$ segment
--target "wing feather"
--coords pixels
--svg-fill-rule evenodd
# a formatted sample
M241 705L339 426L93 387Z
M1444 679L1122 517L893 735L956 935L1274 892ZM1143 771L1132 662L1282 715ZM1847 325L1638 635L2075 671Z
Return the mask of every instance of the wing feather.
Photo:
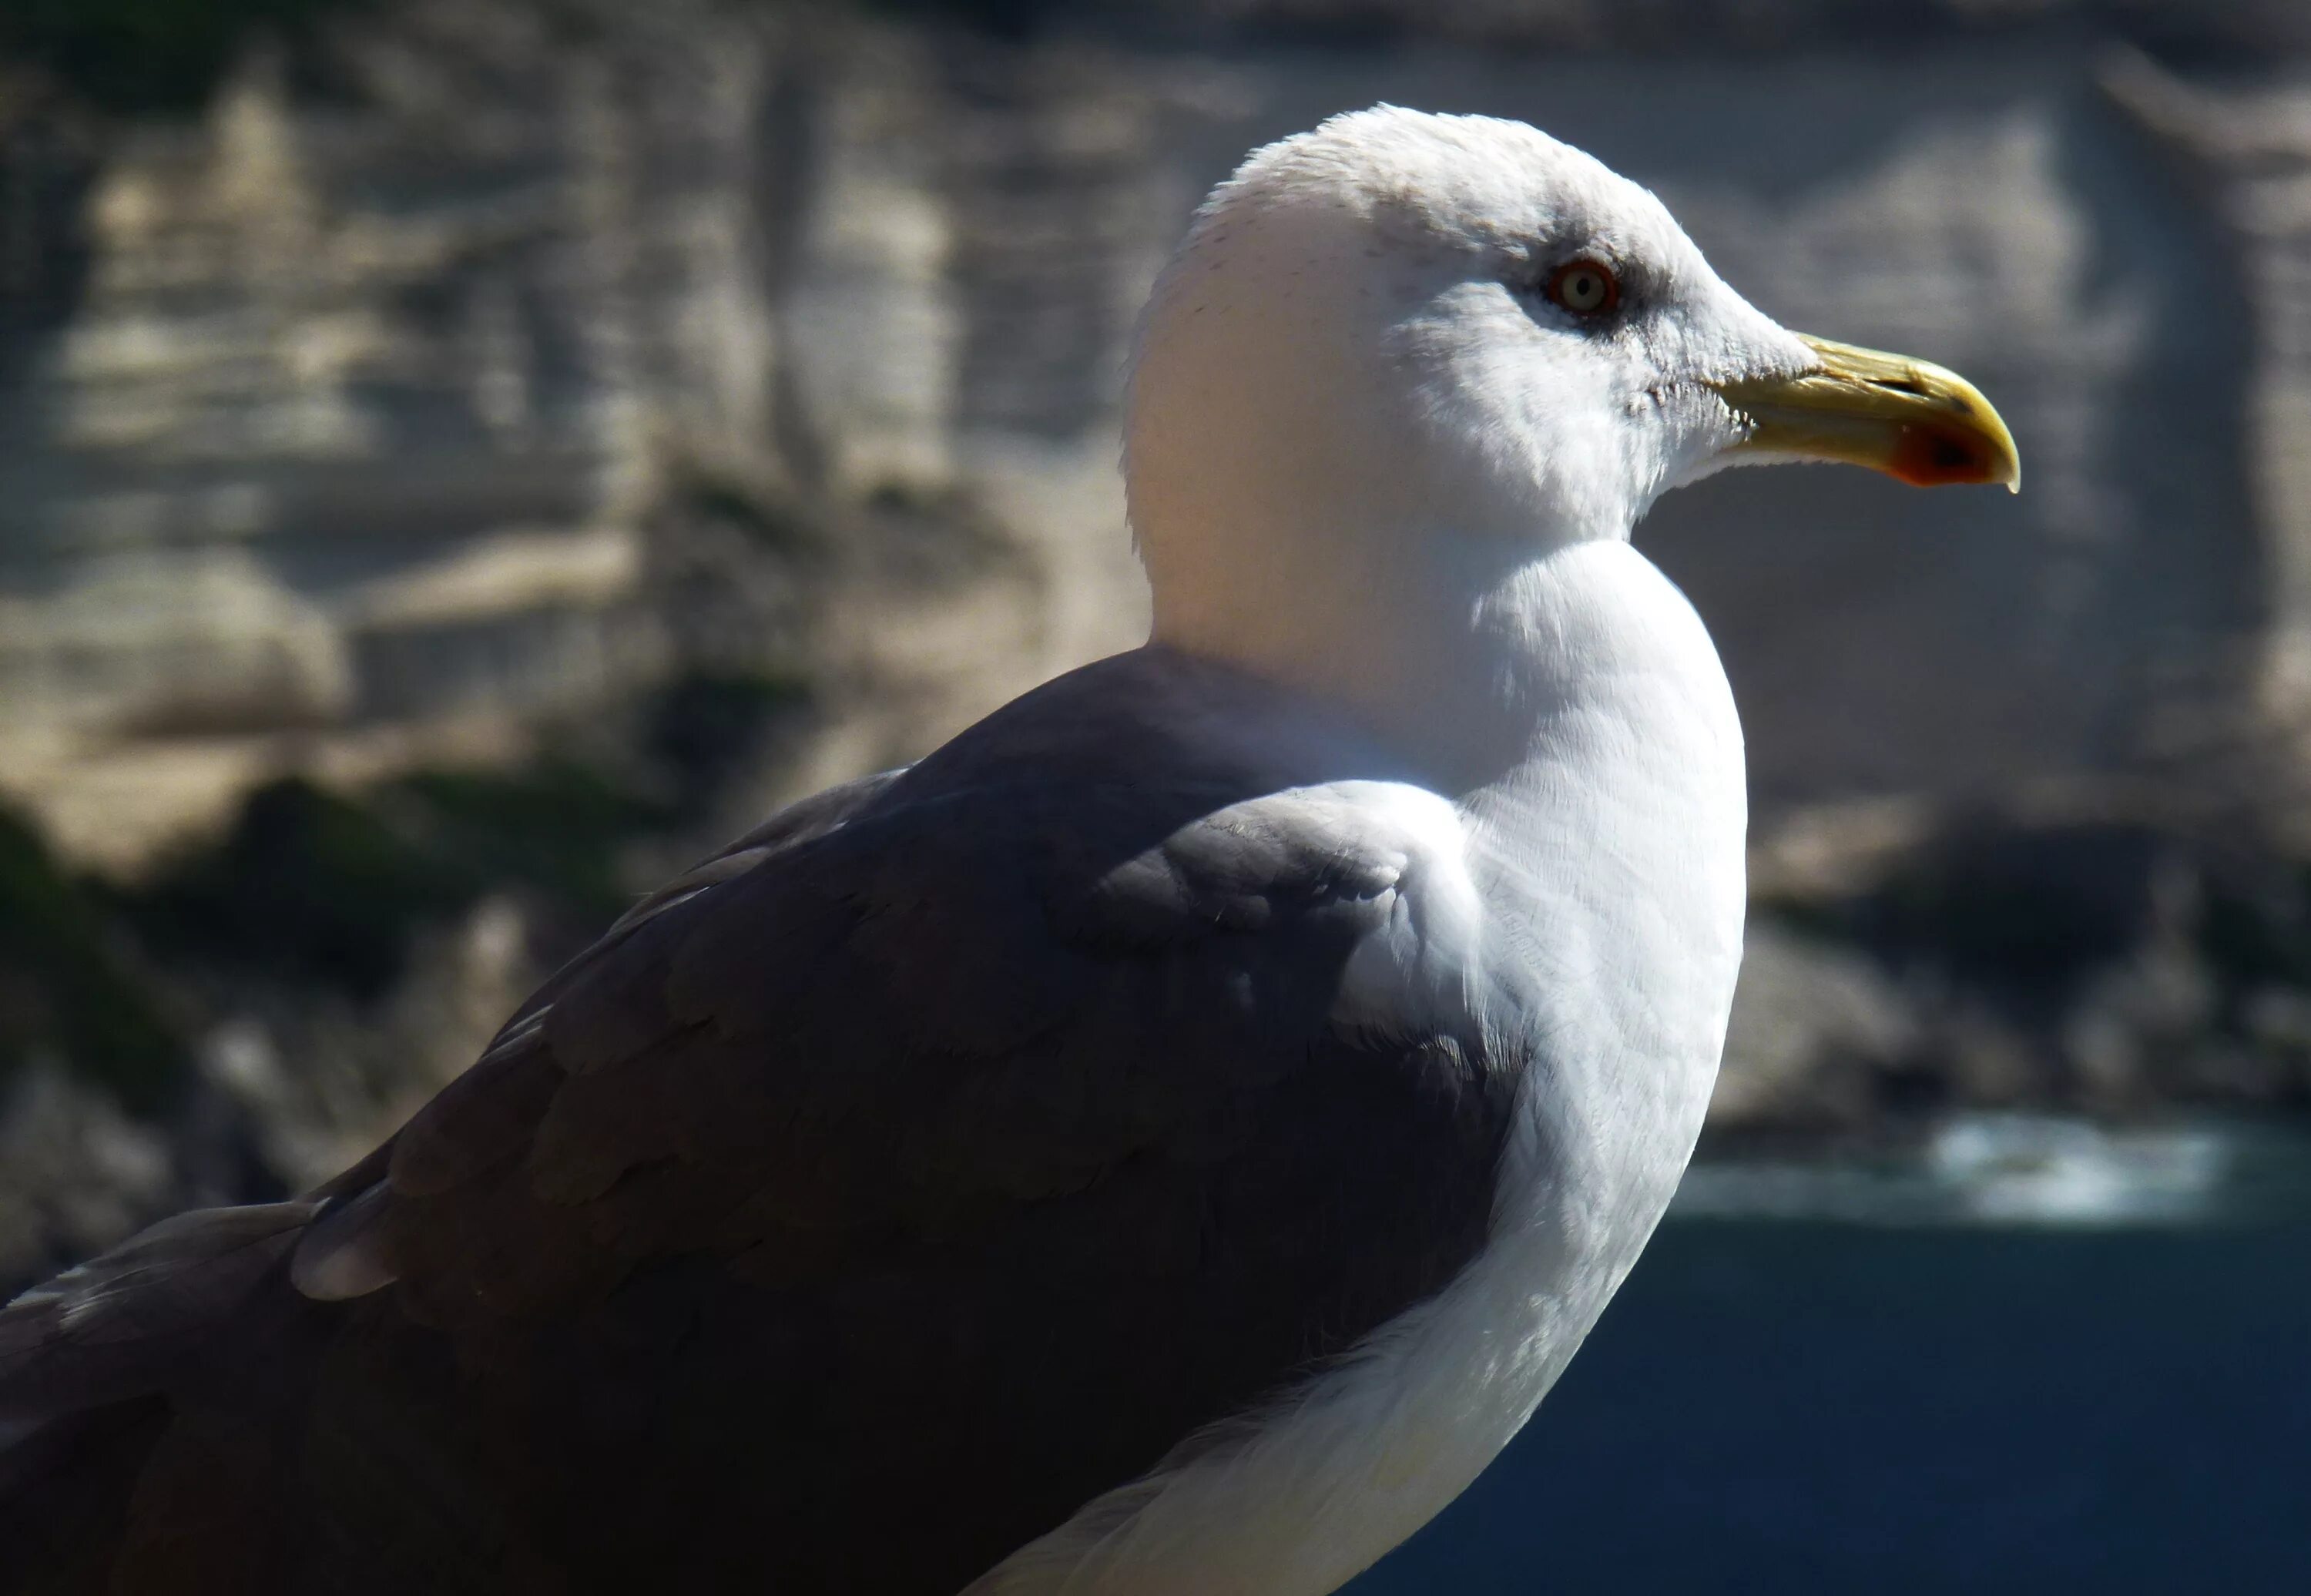
M449 1489L506 1538L506 1568L553 1565L570 1586L950 1591L1206 1426L1243 1411L1445 1284L1483 1242L1515 1072L1470 1022L1425 999L1376 1026L1369 990L1345 1014L1343 984L1360 948L1407 934L1408 861L1441 856L1408 808L1346 784L1295 785L1257 759L1182 746L1175 719L1117 714L1143 661L1082 673L1016 705L921 765L799 806L645 901L522 1007L481 1059L374 1156L321 1192L295 1267L314 1298L295 1319L304 1429L365 1459L360 1498L403 1487L433 1504ZM289 1469L269 1485L307 1519L342 1519L344 1487ZM29 1337L22 1307L0 1317L0 1348ZM433 1471L397 1487L388 1460L406 1455ZM880 1527L904 1502L911 1534Z

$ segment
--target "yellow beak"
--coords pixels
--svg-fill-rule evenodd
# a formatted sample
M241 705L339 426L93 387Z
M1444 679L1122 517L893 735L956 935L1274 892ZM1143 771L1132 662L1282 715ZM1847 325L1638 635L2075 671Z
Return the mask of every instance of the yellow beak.
M2019 493L2019 464L2016 445L2003 421L1978 389L1955 373L1929 362L1800 335L1821 362L1815 370L1792 376L1743 379L1710 385L1750 427L1734 453L1767 459L1842 462L1865 466L1916 486L2001 484Z

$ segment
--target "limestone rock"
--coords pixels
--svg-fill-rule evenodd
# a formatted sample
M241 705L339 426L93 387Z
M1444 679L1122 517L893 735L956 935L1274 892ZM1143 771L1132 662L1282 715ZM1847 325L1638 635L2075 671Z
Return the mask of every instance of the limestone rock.
M1709 1110L1713 1131L1853 1129L1876 1119L1878 1092L1883 1079L1919 1062L1924 1032L1915 1008L1881 967L1859 952L1800 935L1771 919L1757 918L1750 925L1718 1085Z

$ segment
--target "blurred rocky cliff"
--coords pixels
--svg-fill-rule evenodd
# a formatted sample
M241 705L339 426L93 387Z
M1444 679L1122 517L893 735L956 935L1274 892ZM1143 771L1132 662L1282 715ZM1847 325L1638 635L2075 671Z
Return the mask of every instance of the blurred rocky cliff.
M302 1182L332 1169L463 1062L530 981L652 879L787 796L911 755L1036 679L1138 640L1146 614L1114 473L1119 382L1137 303L1192 203L1248 146L1374 100L1525 117L1656 188L1734 283L1791 326L1932 356L1978 379L2014 423L2028 492L1919 495L1850 472L1737 472L1666 501L1640 540L1695 595L1727 656L1752 741L1761 914L1719 1114L1722 1128L1850 1135L1948 1103L2297 1103L2311 1099L2311 886L2302 798L2311 690L2311 22L2289 4L1540 4L1321 0L880 6L505 0L252 6L275 25L239 31L188 6L187 78L115 71L135 48L47 0L0 22L0 1278L92 1244L161 1206Z

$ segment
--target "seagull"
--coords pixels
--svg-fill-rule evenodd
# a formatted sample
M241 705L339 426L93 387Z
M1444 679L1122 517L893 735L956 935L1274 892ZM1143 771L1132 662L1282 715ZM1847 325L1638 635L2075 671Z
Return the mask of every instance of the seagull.
M4 1592L851 1592L987 1596L1318 1596L1366 1568L1465 1488L1531 1416L1638 1257L1687 1165L1713 1087L1741 946L1746 807L1741 736L1727 680L1695 610L1629 541L1633 524L1664 491L1744 461L1843 460L1922 484L2017 483L2014 441L1979 391L1940 367L1784 331L1725 284L1652 194L1523 124L1379 106L1255 151L1202 205L1147 307L1124 406L1127 507L1155 600L1149 641L1027 693L913 765L804 799L642 902L521 1007L477 1061L365 1159L300 1199L181 1215L18 1299L0 1321L0 1583Z

